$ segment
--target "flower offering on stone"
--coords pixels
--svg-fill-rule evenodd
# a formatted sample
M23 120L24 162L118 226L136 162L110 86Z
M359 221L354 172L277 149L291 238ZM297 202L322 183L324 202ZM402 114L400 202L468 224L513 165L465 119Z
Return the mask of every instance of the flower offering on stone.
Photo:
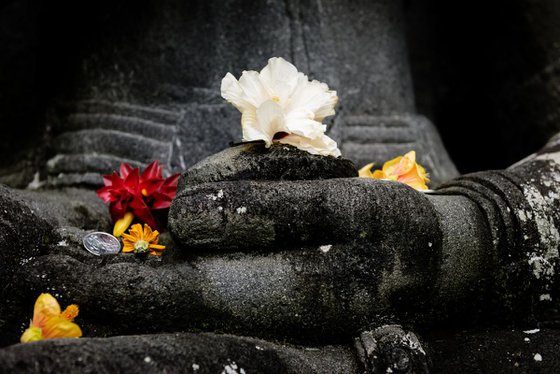
M111 175L102 176L105 186L97 191L98 196L109 205L109 210L112 218L115 223L113 234L118 238L128 228L134 219L147 224L160 230L165 230L165 223L157 216L156 212L166 212L176 194L177 185L179 174L175 174L168 178L163 179L163 170L156 159L140 174L139 168L133 168L126 163L122 163L120 169L120 175L115 172Z
M359 170L359 176L369 178L390 180L404 183L418 190L428 190L429 174L427 174L424 168L416 162L416 155L415 151L411 151L406 154L395 158L389 161L385 162L381 170L375 170L373 173L371 170L374 164L370 163Z
M60 306L54 297L47 293L43 293L37 299L34 308L34 314L29 327L22 335L20 341L24 343L45 339L62 338L76 338L82 336L82 332L79 326L71 321L79 314L79 307L74 304L70 305L62 312Z
M139 224L134 224L130 229L128 234L124 233L122 234L123 238L123 252L132 252L138 254L148 253L153 255L160 256L165 248L165 245L158 245L159 237L159 232L156 230L152 230L150 226L145 223L143 227Z
M270 58L267 65L260 72L252 71L244 71L238 81L231 73L227 73L221 84L221 93L223 98L235 106L242 114L241 120L243 137L243 141L263 140L268 148L274 142L292 145L313 154L339 157L340 152L335 141L326 135L326 125L322 124L324 118L335 114L334 108L338 100L336 91L330 90L326 84L315 80L310 81L306 75L297 71L296 67L281 57Z

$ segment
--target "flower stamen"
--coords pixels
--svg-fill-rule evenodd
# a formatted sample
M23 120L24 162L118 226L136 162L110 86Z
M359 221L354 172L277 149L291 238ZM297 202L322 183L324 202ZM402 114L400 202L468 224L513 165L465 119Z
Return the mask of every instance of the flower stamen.
M79 313L79 307L75 304L71 304L61 313L61 317L69 321L73 321L75 317L76 318Z
M149 248L149 244L147 241L143 240L138 240L134 245L134 252L137 253L145 253L147 252Z
M284 138L290 135L286 132L278 132L273 136L273 140L279 140Z

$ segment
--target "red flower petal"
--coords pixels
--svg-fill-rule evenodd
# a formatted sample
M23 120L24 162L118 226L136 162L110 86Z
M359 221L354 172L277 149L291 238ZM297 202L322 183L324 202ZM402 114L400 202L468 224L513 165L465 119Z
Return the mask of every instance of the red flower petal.
M138 168L134 168L127 176L124 181L124 186L128 192L129 192L135 196L140 196L141 194L139 187L140 177Z
M97 195L105 202L108 203L116 200L116 199L113 193L113 190L111 186L106 186L96 191Z
M117 221L117 220L122 218L128 210L128 207L127 200L123 200L125 201L117 201L109 206L109 210L113 221Z
M111 186L115 188L124 188L124 180L115 172L113 172L113 174L107 177L110 181L111 182Z
M165 209L170 207L172 201L172 197L170 197L164 194L158 193L153 194L154 200L151 205L151 208L155 210L158 209Z
M153 180L151 181L147 181L141 182L141 186L140 187L141 191L144 196L150 196L161 188L164 182L163 180Z
M112 184L112 175L104 175L103 177L102 175L103 181L105 186L111 186Z
M162 167L158 164L158 160L155 160L146 167L141 176L141 180L146 181L154 179L163 179L162 174Z
M112 219L116 221L124 216L125 212L131 212L139 220L161 231L166 228L161 226L165 223L165 209L169 208L175 195L180 174L175 174L165 179L163 177L163 169L157 160L148 165L141 175L139 168L134 168L123 162L120 167L120 175L115 172L110 175L103 176L104 187L97 191L98 196L104 201L109 203L109 209Z
M134 198L129 205L135 217L136 217L143 222L146 223L153 228L158 227L158 225L156 221L152 215L149 208L145 203L143 199L138 198Z
M177 173L165 179L164 186L169 187L177 187L178 181L181 175L180 173Z
M129 174L129 173L133 171L133 169L129 164L125 163L121 163L120 170L120 176L124 179L126 179Z

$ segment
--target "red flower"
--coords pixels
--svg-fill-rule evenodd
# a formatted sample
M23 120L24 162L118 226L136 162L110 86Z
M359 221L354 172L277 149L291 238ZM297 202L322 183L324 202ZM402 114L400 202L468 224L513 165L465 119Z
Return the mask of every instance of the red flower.
M162 174L163 170L157 160L153 162L140 174L139 168L133 168L126 163L122 163L120 167L120 177L115 171L113 174L102 176L105 186L97 191L98 196L104 201L109 204L109 211L114 222L124 217L125 213L130 212L139 220L161 231L165 229L164 225L153 214L155 210L161 210L169 208L172 200L176 194L177 184L180 174L175 174L165 180Z

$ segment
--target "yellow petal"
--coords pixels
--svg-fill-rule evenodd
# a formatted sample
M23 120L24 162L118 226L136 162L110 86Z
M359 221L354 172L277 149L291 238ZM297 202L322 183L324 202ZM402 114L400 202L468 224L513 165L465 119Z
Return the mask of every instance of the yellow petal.
M399 176L408 173L415 166L415 162L409 157L403 157L399 157L398 163L394 164L395 163L389 164L386 168L384 164L383 169L387 175L395 175Z
M149 248L160 249L162 250L166 248L165 247L164 245L151 244L150 243Z
M369 163L360 169L358 173L359 173L359 177L369 178L373 178L373 175L371 171L374 165L374 163Z
M113 233L114 237L120 237L128 228L132 222L134 218L134 216L131 212L127 212L121 219L117 220L114 226Z
M78 337L82 336L82 331L78 325L63 318L59 317L56 317L49 320L43 329L43 339L62 338L67 338Z
M133 252L134 250L134 244L132 243L127 243L125 242L122 250L124 253Z
M372 175L372 178L379 179L388 179L388 176L381 170L375 170Z
M23 343L31 342L40 340L44 337L42 337L42 332L41 328L37 327L29 327L29 328L25 330L20 339L20 342Z
M418 172L420 176L424 181L426 183L430 181L429 176L429 175L421 165L417 164L416 165L418 169Z
M394 174L393 172L395 168L397 168L398 165L403 157L401 156L399 156L386 162L384 164L382 168L383 172L386 174Z
M133 224L129 231L130 235L136 238L137 239L142 239L143 237L143 229L141 224Z
M33 317L32 326L37 327L43 327L49 319L60 315L61 311L60 306L56 299L51 295L47 293L42 293L37 299L34 308L34 313Z
M150 237L152 236L152 231L151 227L148 224L144 224L144 227L143 234L142 238L147 241L150 241Z
M124 233L122 234L123 240L123 242L125 242L129 241L134 243L137 239L138 240L136 237L129 234Z
M154 230L148 237L148 234L145 238L146 241L151 242L155 242L157 244L159 233L157 230Z
M414 150L412 150L410 151L404 155L404 158L406 158L410 160L412 162L417 162L415 161L416 157L416 154Z
M403 175L399 176L398 181L406 184L418 190L424 190L428 189L425 177L421 174L417 164L415 164L413 168L407 173Z

